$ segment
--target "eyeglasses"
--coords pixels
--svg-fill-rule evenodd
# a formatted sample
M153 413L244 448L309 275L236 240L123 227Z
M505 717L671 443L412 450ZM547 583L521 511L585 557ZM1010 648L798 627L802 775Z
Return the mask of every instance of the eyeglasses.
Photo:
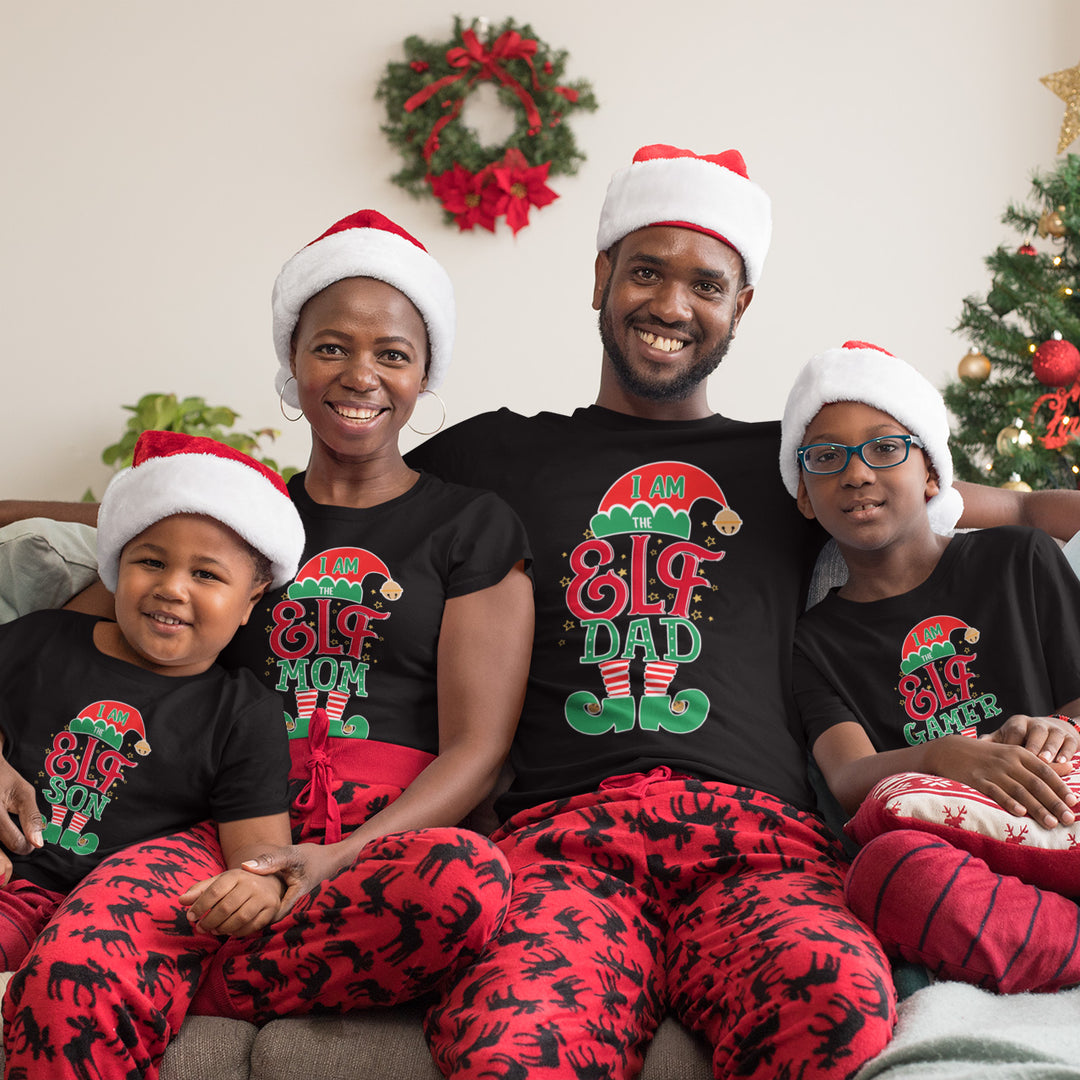
M907 460L911 445L924 450L924 445L918 437L906 434L876 437L856 446L827 443L802 446L797 449L797 456L805 472L821 475L841 473L846 469L853 455L857 454L870 469L885 469L900 465Z

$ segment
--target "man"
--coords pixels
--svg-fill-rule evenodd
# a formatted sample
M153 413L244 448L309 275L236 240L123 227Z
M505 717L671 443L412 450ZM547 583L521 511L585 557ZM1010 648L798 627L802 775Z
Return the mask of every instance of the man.
M896 1016L889 968L871 935L843 906L843 857L811 808L804 746L787 699L792 632L822 535L795 512L777 473L778 423L744 424L710 412L705 380L722 359L753 296L771 234L770 205L736 151L710 157L654 145L613 177L601 215L593 304L598 311L604 358L598 402L567 417L544 413L529 419L504 410L466 421L414 451L409 462L452 479L500 491L524 519L535 555L537 625L529 689L511 759L516 779L496 807L508 819L496 837L515 871L515 899L502 933L486 956L429 1015L429 1039L447 1076L634 1077L657 1024L668 1010L711 1042L716 1076L848 1077L887 1043Z

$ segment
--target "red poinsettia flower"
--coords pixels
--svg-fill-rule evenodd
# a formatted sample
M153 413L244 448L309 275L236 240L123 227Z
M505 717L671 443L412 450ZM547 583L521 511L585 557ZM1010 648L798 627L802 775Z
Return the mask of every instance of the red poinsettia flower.
M506 151L503 161L490 167L491 181L484 190L484 199L495 216L505 215L507 223L515 234L527 225L530 206L543 207L557 199L558 195L545 184L551 162L531 168L520 150L513 148Z
M474 175L455 161L453 168L437 176L428 176L428 182L433 193L447 212L453 214L461 231L471 230L477 224L493 232L495 227L495 215L491 213L483 197L482 192L489 179L490 167Z

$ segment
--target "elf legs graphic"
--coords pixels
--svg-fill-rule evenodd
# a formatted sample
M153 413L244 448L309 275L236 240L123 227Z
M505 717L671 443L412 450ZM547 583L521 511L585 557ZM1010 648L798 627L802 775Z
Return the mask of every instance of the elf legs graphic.
M564 708L565 718L573 729L584 734L601 734L610 730L621 732L632 730L636 722L644 730L655 731L661 729L684 734L694 731L705 721L709 711L709 699L702 691L693 688L681 690L672 698L667 691L678 669L678 664L659 661L646 663L644 673L644 695L638 700L631 695L630 660L620 659L599 663L598 667L604 683L605 697L599 701L590 691L579 691L569 695Z
M465 830L443 828L388 835L366 846L360 858L305 897L285 919L252 938L223 940L193 929L175 898L191 884L222 870L214 828L204 824L189 832L140 845L101 865L66 899L3 997L4 1039L9 1080L47 1075L105 1078L156 1077L161 1057L189 1011L203 1011L261 1022L280 1015L322 1011L341 1012L406 1001L442 986L476 958L502 921L510 895L506 860L488 840ZM351 806L365 806L371 814L401 789L347 785ZM80 937L79 962L72 962L70 936Z
M437 1061L446 1076L582 1077L631 1078L640 1070L646 1046L663 1015L669 1010L715 1045L713 1064L716 1076L833 1078L849 1076L887 1044L896 1016L890 969L874 938L843 904L843 859L819 820L766 795L719 783L674 777L662 767L648 774L611 778L599 791L520 813L494 836L514 872L514 895L504 927L481 958L428 1013L428 1036Z

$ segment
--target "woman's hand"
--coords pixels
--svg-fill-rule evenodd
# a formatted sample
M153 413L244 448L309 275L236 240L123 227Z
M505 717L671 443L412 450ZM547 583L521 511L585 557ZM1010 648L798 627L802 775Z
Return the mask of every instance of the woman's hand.
M966 784L992 799L1009 812L1019 816L1029 815L1045 828L1054 828L1059 822L1070 826L1076 819L1071 808L1079 799L1063 782L1055 767L1023 746L1001 742L992 738L973 739L957 734L934 740L926 748L928 771Z
M37 805L35 789L4 758L0 757L0 844L9 851L19 854L27 854L43 846L42 831L46 822Z
M287 885L276 914L272 921L276 922L285 917L292 909L296 902L352 861L343 851L341 844L328 845L310 844L305 843L269 849L258 855L243 862L242 869L248 873L262 875L276 875Z
M1067 763L1080 749L1080 733L1071 725L1055 717L1047 716L1032 717L1020 713L1009 717L1007 721L993 733L982 737L984 740L1023 747L1048 762Z

